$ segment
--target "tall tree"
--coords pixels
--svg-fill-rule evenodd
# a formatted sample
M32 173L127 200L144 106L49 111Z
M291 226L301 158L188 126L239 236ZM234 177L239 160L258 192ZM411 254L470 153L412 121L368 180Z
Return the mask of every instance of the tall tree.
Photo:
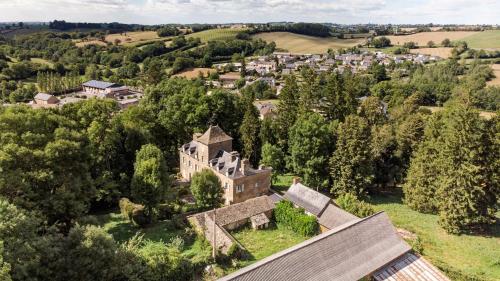
M198 206L202 208L214 208L219 206L222 202L223 192L219 178L212 171L208 169L203 169L202 171L194 174L192 178L190 188Z
M349 115L346 119L337 129L337 138L336 149L330 160L330 168L333 184L331 192L337 195L345 193L351 193L360 196L365 196L372 183L374 177L373 170L373 164L370 152L370 129L366 120L360 117L353 115Z
M285 151L288 149L288 130L294 125L298 115L299 86L298 85L295 76L287 76L285 80L285 85L282 90L279 96L279 102L277 106L277 112L276 125L278 138L278 142L281 148Z
M246 99L245 112L242 123L240 127L240 131L241 139L243 146L243 156L249 159L252 164L254 165L258 164L260 155L260 140L259 136L260 128L260 123L259 114L256 108L253 104L253 98L247 97Z
M332 141L332 134L329 124L319 113L312 113L308 115L302 115L290 129L289 138L289 152L290 156L288 164L292 170L303 178L305 184L315 188L322 188L328 186L328 174L327 167L329 151Z
M135 201L144 205L147 217L152 220L157 205L163 201L169 185L169 178L165 161L162 153L160 149L154 145L148 144L141 147L140 151L136 154L136 161L134 167L134 174L131 185L132 197Z
M261 159L260 164L264 165L268 167L272 167L273 171L273 180L274 180L277 173L283 173L284 171L285 165L284 160L285 156L283 152L278 146L270 144L271 143L265 143L262 148L262 155Z
M340 74L337 72L333 72L327 76L325 85L322 87L321 98L318 107L327 120L336 120L343 121L346 116L356 112L357 104L355 93L353 88L347 80L353 79L348 73L344 74Z

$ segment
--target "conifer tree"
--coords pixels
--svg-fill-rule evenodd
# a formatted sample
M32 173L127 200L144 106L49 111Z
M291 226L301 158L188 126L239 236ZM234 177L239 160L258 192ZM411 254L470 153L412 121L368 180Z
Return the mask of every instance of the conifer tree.
M240 127L240 131L241 139L243 146L243 157L248 158L253 165L257 165L259 161L260 151L260 140L259 136L260 126L260 121L258 112L256 108L253 104L253 97L246 97L245 100L245 112L242 123Z
M285 80L285 85L282 90L279 96L279 102L277 106L277 111L276 126L278 138L278 143L285 152L288 148L288 131L294 124L297 119L298 110L299 88L296 80L294 76L288 76Z
M361 196L365 195L372 182L374 177L372 160L370 154L370 129L366 120L355 115L351 115L346 118L345 122L340 125L337 130L337 138L336 149L330 160L330 167L333 184L331 192L337 195L347 193L351 193L357 196Z

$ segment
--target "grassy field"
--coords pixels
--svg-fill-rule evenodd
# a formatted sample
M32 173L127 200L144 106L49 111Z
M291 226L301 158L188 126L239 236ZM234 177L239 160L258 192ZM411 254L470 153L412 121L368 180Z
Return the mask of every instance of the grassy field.
M496 77L490 81L487 82L488 85L496 86L500 86L500 64L493 64L491 66L494 72L494 74Z
M423 32L409 35L395 36L385 36L390 39L393 45L402 45L407 42L416 42L420 46L425 46L429 41L433 41L435 44L439 45L446 37L452 41L461 40L472 35L477 34L481 32L467 31L453 31L449 32L441 31L434 32Z
M371 200L377 211L385 211L397 227L405 229L414 233L420 238L423 244L423 255L427 258L435 265L441 268L453 280L485 280L489 281L500 280L500 224L498 223L494 228L491 236L457 235L451 235L446 233L438 224L438 215L423 214L412 210L401 202L401 194L395 194L382 197L375 197ZM479 279L472 279L475 277Z
M485 31L474 34L464 38L462 39L468 43L469 47L473 48L490 49L499 49L500 47L500 30L487 30L489 31Z
M105 46L108 42L114 44L115 40L120 40L120 45L130 46L134 46L142 43L160 41L164 41L169 40L169 38L163 37L159 37L155 31L136 31L132 32L125 32L121 34L117 33L118 34L110 34L105 37L104 42L96 39L85 41L74 40L76 46L81 47L92 44L97 45L101 45Z
M297 234L290 230L271 225L268 229L256 230L245 228L231 233L235 239L245 247L251 256L248 259L244 260L242 266L250 264L283 250L298 244L309 238Z
M349 39L327 38L322 38L303 35L285 32L272 32L270 33L262 33L253 36L256 38L260 38L268 42L274 41L278 48L286 50L293 53L312 54L326 53L329 48L334 49L347 48L355 46L364 42L364 39Z
M50 67L53 67L54 64L51 62L42 58L30 58L31 62L42 64L46 65Z
M192 37L196 38L200 38L200 40L204 43L205 43L209 41L222 40L226 40L235 38L237 34L241 31L246 29L230 28L226 28L228 29L212 29L206 30L199 32L193 33L186 36L188 38Z

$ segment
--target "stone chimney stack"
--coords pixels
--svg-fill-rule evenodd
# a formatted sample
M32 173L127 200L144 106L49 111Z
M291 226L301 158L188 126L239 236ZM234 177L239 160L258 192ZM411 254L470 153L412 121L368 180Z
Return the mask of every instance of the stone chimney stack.
M294 177L293 180L293 185L300 183L301 181L299 177Z
M250 167L250 163L248 159L243 159L241 162L241 171L243 175L244 173L244 176Z

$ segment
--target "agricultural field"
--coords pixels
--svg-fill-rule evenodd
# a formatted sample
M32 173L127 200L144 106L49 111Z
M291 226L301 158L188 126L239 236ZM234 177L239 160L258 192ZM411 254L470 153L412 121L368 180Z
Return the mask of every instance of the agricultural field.
M453 31L449 32L441 31L437 31L435 32L423 32L409 35L395 36L385 36L390 39L390 40L393 45L402 45L407 42L416 42L420 46L425 46L429 41L433 41L439 45L443 40L447 38L453 41L462 40L467 37L474 35L482 32L468 31Z
M97 45L101 45L105 46L108 42L114 44L115 40L120 40L120 45L131 46L135 46L135 45L147 42L162 41L169 39L164 37L159 37L155 31L135 31L133 32L126 32L114 34L110 34L105 37L104 41L98 40L96 39L83 41L81 40L74 40L76 46L81 47L92 44Z
M274 41L278 48L286 50L293 53L306 54L313 54L326 53L329 48L333 49L348 48L364 43L365 39L349 39L327 38L314 37L286 32L272 32L268 33L263 33L254 35L254 38L260 38L268 42Z
M492 79L493 80L487 82L488 85L499 86L500 86L500 64L493 64L491 66L494 72L494 74L496 77Z
M204 76L205 77L212 73L217 71L215 69L207 68L192 68L194 69L189 69L179 73L178 73L172 76L175 77L183 77L189 79L197 78L198 77L200 72L202 72Z
M411 49L410 52L416 54L422 54L434 56L438 56L442 58L449 58L451 55L452 48L438 47L434 48L425 48Z
M490 49L500 49L500 30L490 30L486 31L480 32L474 34L462 39L468 43L469 47L473 48Z
M227 28L225 29L213 29L205 30L200 32L192 33L186 36L188 38L192 37L195 38L200 38L200 40L204 43L208 42L209 41L222 40L226 40L235 38L237 34L241 31L246 30L246 28Z
M451 235L446 233L438 223L438 215L424 214L412 210L402 202L402 196L401 192L396 192L390 195L373 197L370 203L374 204L377 211L385 211L396 226L416 234L423 244L423 255L435 265L439 267L449 276L451 280L466 280L489 281L500 280L500 241L498 238L500 234L500 224L497 222L490 235Z
M46 65L50 67L53 67L54 64L51 62L42 58L30 58L31 62L36 63L42 64Z

